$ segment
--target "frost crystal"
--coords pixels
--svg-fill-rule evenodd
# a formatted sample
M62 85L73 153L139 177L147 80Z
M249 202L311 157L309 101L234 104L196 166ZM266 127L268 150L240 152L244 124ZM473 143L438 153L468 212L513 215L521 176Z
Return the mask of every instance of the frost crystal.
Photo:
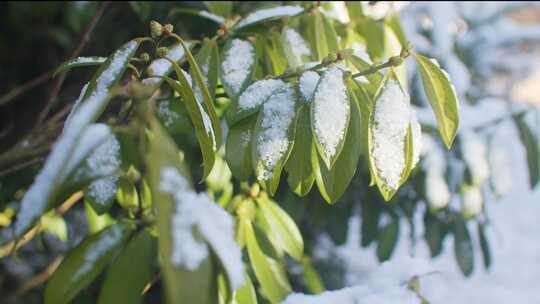
M240 28L266 19L273 18L283 17L296 15L304 10L301 6L281 6L267 9L262 9L254 12L250 14L240 21L236 26L236 28Z
M476 134L471 131L468 131L461 134L461 150L462 156L470 172L473 184L477 185L481 185L489 176L489 166L487 159L486 145Z
M92 198L95 203L102 205L104 205L112 199L116 194L117 190L117 186L118 176L110 176L108 177L102 178L94 181L89 185L86 194L87 195Z
M237 95L246 79L249 76L251 67L254 63L254 59L255 49L251 43L240 39L234 39L231 44L231 46L224 56L224 60L222 64L222 68L224 81L233 91L235 95Z
M464 186L462 189L462 211L465 217L472 217L479 214L482 210L483 200L480 188L473 186Z
M93 269L96 263L101 258L105 255L110 254L110 250L114 248L123 238L122 232L122 228L118 225L114 225L109 229L103 232L99 240L87 248L85 253L84 260L83 264L79 267L73 277L73 282L78 280Z
M398 188L402 174L406 166L405 145L406 134L410 123L410 114L409 97L395 80L388 80L382 90L376 101L373 116L373 124L371 132L371 141L372 143L371 152L378 175L384 182L387 187L394 190Z
M285 54L290 67L295 67L299 66L303 64L302 58L305 56L310 56L311 52L307 45L306 41L303 39L297 31L291 28L287 28L282 37Z
M258 172L258 180L266 180L272 177L272 173L274 168L287 150L289 146L288 131L290 126L293 121L295 108L295 101L294 90L291 84L287 84L286 86L271 95L263 107L261 115L260 131L257 135L256 141L257 145L257 151L263 163L264 168Z
M312 100L313 96L315 90L320 77L318 73L313 71L308 71L303 73L299 80L299 85L300 91L303 97L306 102L310 102Z
M159 103L157 109L157 115L166 127L169 127L173 125L175 121L179 119L180 118L178 114L170 109L170 100L164 100L160 102Z
M275 91L283 86L284 82L280 80L270 79L264 79L255 82L246 88L246 90L240 95L238 103L240 110L247 110L255 108L259 106L265 102Z
M234 239L234 222L232 217L224 210L212 201L206 193L197 193L191 190L186 179L179 174L178 170L171 168L164 168L161 172L161 178L160 189L173 196L175 203L175 211L171 218L172 242L171 262L175 265L184 267L191 271L195 271L208 255L208 244L223 264L232 288L236 289L244 284L244 269L242 261L241 251ZM194 233L199 232L200 238Z
M346 87L343 78L343 72L335 66L328 69L323 75L319 82L314 95L313 103L313 121L315 134L319 142L324 147L324 152L328 158L332 158L336 153L337 146L344 138L350 112L350 106Z

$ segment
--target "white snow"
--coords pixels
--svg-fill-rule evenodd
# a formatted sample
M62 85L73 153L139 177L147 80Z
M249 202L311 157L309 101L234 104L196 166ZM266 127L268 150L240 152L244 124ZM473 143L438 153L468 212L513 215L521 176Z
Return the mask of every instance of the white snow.
M353 48L353 55L359 58L364 61L368 64L373 64L373 62L366 50L366 46L358 43L359 42L354 42L351 45L352 50Z
M103 176L112 174L119 168L121 164L120 153L120 145L118 141L115 136L111 134L107 138L107 139L100 143L88 156L85 161L84 167L85 175L93 177Z
M123 238L122 232L122 228L118 225L114 225L102 233L99 239L90 246L86 248L83 264L79 267L74 275L73 274L72 282L76 282L83 276L89 272L93 269L96 263L101 258L105 255L110 254L110 250L117 246Z
M320 79L320 75L316 72L312 71L308 71L303 73L299 80L299 88L305 102L311 102L317 85Z
M282 36L282 44L284 48L285 55L290 67L296 67L302 65L304 62L303 58L311 56L311 52L306 42L302 37L295 29L291 28L287 28L284 32Z
M476 185L482 185L486 181L489 176L489 165L487 159L487 148L483 140L477 134L472 131L464 131L460 133L461 138L460 145L463 159L470 171L473 183Z
M247 41L239 39L234 39L231 44L231 46L225 54L224 57L221 68L222 68L223 81L232 89L234 94L238 94L243 84L250 75L250 70L254 63L255 50L253 45Z
M504 143L500 142L496 144L491 143L488 155L489 157L490 175L490 179L495 195L498 197L502 196L508 193L512 188L513 181L512 170L511 171L512 165L511 157L510 153Z
M273 169L286 152L289 146L288 131L294 118L295 106L295 95L293 85L287 84L270 96L264 105L261 114L260 131L255 139L258 154L263 164L263 168L258 168L258 180L266 180L272 177Z
M327 16L337 20L342 23L346 24L350 22L350 19L346 5L346 1L325 1L324 4L329 4L329 9L326 9L325 5L324 7L323 5L323 11Z
M212 142L212 146L214 152L217 148L217 144L214 131L210 117L204 109L200 102L197 102L198 107L201 114L202 119L204 126L206 132L210 138Z
M466 218L473 217L477 215L482 211L483 203L483 199L481 191L477 186L463 186L461 190L462 200L462 212Z
M443 150L441 148L435 141L432 135L422 134L423 138L422 153L424 156L422 164L426 173L425 182L426 199L431 209L435 210L446 207L450 201L451 195L447 184L444 177L446 170L446 161Z
M207 11L202 10L198 12L200 16L201 16L214 21L218 23L223 23L225 20L225 18L221 16L213 14Z
M270 79L262 79L264 80L259 80L248 86L244 92L240 96L238 101L238 105L240 110L246 110L253 109L261 105L278 89L284 86L285 84L282 80Z
M413 149L412 150L413 154L412 167L413 169L415 167L419 160L422 149L422 139L421 126L418 122L414 109L410 109L410 120L412 140Z
M170 109L170 100L163 100L161 101L160 101L157 107L157 115L166 127L168 127L172 126L177 119L179 119L179 114L175 112Z
M147 70L148 78L142 80L143 84L151 85L157 88L163 80L158 77L152 77L155 76L164 76L172 71L172 64L167 60L163 58L160 58L153 61L149 66ZM185 52L181 44L178 43L170 47L166 57L176 62L180 61L184 56ZM190 43L186 42L187 47L190 48Z
M239 21L235 27L237 29L262 21L266 19L284 17L289 16L293 16L298 14L304 10L301 6L280 6L278 7L258 10L248 15L244 18Z
M92 198L95 203L102 205L104 205L112 199L116 194L117 190L117 186L118 176L110 176L101 178L94 181L89 185L85 194Z
M394 190L398 188L400 184L400 180L406 165L405 142L407 132L410 122L410 114L409 97L407 93L403 91L398 83L394 80L388 80L381 91L375 102L373 114L373 120L371 132L371 152L378 175L384 182L388 188Z
M189 188L189 184L176 168L163 168L161 172L161 180L160 187L161 191L172 194L175 204L175 211L171 218L172 242L171 262L175 265L180 266L192 271L197 269L202 261L208 257L208 244L219 258L227 274L230 285L233 290L243 285L244 281L244 269L240 247L236 243L234 239L234 220L228 213L215 203L211 199L206 193L197 193Z
M328 159L332 158L337 152L337 145L344 139L348 121L349 121L350 109L348 94L343 78L343 72L337 67L333 66L326 71L322 76L318 84L314 95L313 104L313 120L315 135L317 140L321 144Z
M381 19L393 13L398 12L408 5L410 1L378 1L374 2L366 1L362 1L362 12L367 16L371 17L375 19Z
M64 123L64 125L62 133L64 133L67 127L68 128L69 128L70 122L74 114L78 109L79 108L84 96L86 93L88 87L88 83L86 83L83 87L78 98L77 99L74 103L73 107L71 108L70 112L67 117Z
M95 63L99 64L103 63L108 59L105 57L78 57L68 62L70 65L73 64L84 64Z
M139 44L135 41L130 41L113 54L110 65L104 70L96 80L94 90L84 101L74 114L70 121L70 125L60 137L54 146L39 174L37 175L33 184L25 194L21 202L21 210L18 214L18 219L15 225L15 234L20 237L42 213L46 210L49 197L54 191L54 190L70 172L66 169L72 169L72 167L66 166L80 142L80 138L86 127L99 116L107 104L109 97L109 89L115 79L119 77L131 55L137 48Z

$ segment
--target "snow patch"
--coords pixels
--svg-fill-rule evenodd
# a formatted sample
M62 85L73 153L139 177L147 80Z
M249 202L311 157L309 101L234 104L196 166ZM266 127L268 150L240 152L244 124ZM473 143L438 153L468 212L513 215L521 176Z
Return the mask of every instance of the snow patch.
M238 103L240 110L246 110L253 109L259 106L265 102L276 90L284 86L285 84L282 80L270 79L264 79L255 82L246 88L246 90L240 95Z
M234 95L238 94L243 84L250 75L250 70L254 62L255 50L253 46L250 42L238 39L234 39L231 44L231 46L225 54L223 64L222 62L223 81L233 90Z
M271 8L258 10L248 15L239 22L236 26L236 28L244 27L258 22L266 19L284 17L289 16L293 16L298 14L304 10L301 6L282 6L278 7Z
M299 66L303 64L303 58L311 56L311 52L306 42L298 32L292 28L287 28L284 32L282 36L282 43L285 49L284 51L288 62L290 67L295 67Z
M299 80L299 88L301 93L303 97L305 102L311 102L317 85L320 79L320 75L316 72L312 71L308 71L303 73Z

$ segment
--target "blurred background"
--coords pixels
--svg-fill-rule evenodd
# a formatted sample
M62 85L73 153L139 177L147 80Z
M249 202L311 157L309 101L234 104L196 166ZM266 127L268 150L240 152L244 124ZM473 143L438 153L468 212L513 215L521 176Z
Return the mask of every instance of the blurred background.
M539 174L538 114L536 108L540 106L540 2L455 2L381 3L371 2L366 13L384 16L389 9L398 10L405 34L417 51L437 59L450 75L460 100L460 134L474 134L486 150L478 156L490 159L491 184L484 187L482 224L490 223L484 235L489 241L491 266L487 269L479 262L486 259L478 234L472 233L476 264L471 276L465 278L456 264L452 238L441 238L442 253L434 255L427 243L416 241L426 237L423 205L408 217L404 215L396 246L388 262L393 276L408 272L417 263L428 264L435 272L421 278L423 295L432 303L526 303L540 303L540 291L536 288L540 278L540 202L540 193L534 190ZM183 7L199 10L206 8L202 2L44 2L0 2L0 246L11 240L10 224L23 190L31 181L61 128L63 119L78 96L81 86L92 75L93 69L79 69L52 78L54 70L62 62L75 56L106 56L125 41L146 34L148 21L172 22L180 35L196 39L214 34L216 30L212 23L192 15L168 16L171 9ZM321 207L330 219L312 230L302 232L312 239L313 259L329 289L361 284L380 269L376 244L362 243L362 210L354 192L367 186L363 176L351 184L349 196L333 208ZM85 208L75 208L65 214L64 220L52 219L47 223L47 232L20 249L11 259L4 247L0 247L0 298L10 303L40 303L42 286L48 267L54 267L57 257L78 242L87 233ZM422 91L420 77L412 63L407 69L411 96L423 127L435 126L435 122ZM343 2L323 2L327 14L341 23L346 23L348 16ZM271 2L261 3L247 1L235 3L234 12L241 15L257 7L277 5ZM33 145L28 154L7 157L12 147ZM446 154L447 166L459 165L453 154ZM81 294L76 303L89 303L91 298ZM461 139L456 149L473 144ZM454 189L451 176L446 178L450 189ZM476 223L470 223L470 231L476 231ZM310 220L303 220L304 227L310 227Z

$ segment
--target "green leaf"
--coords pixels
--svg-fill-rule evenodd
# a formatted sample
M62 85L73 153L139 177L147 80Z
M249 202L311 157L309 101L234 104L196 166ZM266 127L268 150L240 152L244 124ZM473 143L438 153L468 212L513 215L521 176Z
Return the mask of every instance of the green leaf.
M297 120L296 131L293 148L285 166L285 170L288 172L287 181L291 189L299 196L304 196L309 193L315 181L315 177L311 163L311 149L313 144L310 119L310 109L308 105L305 105L301 107L297 116Z
M103 215L99 215L96 213L88 202L85 202L85 209L86 217L88 225L88 230L90 234L95 234L114 223L114 221L107 212Z
M323 292L326 290L323 282L319 274L310 261L306 256L302 260L302 264L304 276L304 280L308 291L313 294L318 294Z
M454 88L447 75L438 65L422 55L414 54L417 61L425 93L430 103L436 118L439 132L447 148L451 147L457 133L459 123L458 100Z
M219 52L217 44L215 39L205 39L202 44L201 48L195 57L197 63L201 68L202 75L205 81L210 97L214 99L218 81L219 69ZM190 74L195 75L194 67L190 67ZM200 92L197 85L195 84L193 89Z
M131 214L135 214L138 209L140 204L139 201L139 197L137 189L131 181L124 177L121 177L118 182L118 190L116 194L116 200L121 207L126 210Z
M205 259L196 271L189 271L178 267L171 262L172 247L171 222L171 216L174 212L174 201L170 195L160 191L161 170L166 167L177 168L189 182L189 172L184 165L179 152L171 138L167 136L166 132L155 119L149 121L151 134L149 134L149 151L146 157L146 164L152 195L152 199L155 203L157 228L159 235L159 255L167 303L205 303L212 304L216 302L217 289L213 267L210 258Z
M350 121L352 109L350 92L348 92L345 79L341 78L339 82L335 78L335 74L337 68L331 68L322 74L315 90L313 101L310 105L311 113L311 128L315 145L319 155L327 169L331 170L334 166L342 151L346 140L347 131ZM343 115L338 118L344 120L344 126L341 130L337 128L333 137L341 136L338 142L334 144L328 142L328 134L323 133L324 130L319 130L329 127L320 122L328 119L326 111L329 107L343 107L336 113L332 113L334 122L338 124L336 115ZM337 71L339 76L344 77L341 71ZM333 93L336 99L329 100ZM346 96L342 96L341 89ZM338 133L340 130L343 133Z
M243 219L240 223L244 228L248 253L252 268L260 284L261 292L265 298L274 303L280 302L291 292L291 288L287 278L285 270L282 264L268 256L263 252L259 246L254 230L250 221Z
M79 57L72 59L66 61L59 65L58 67L53 74L53 77L57 75L58 73L69 70L73 68L87 66L94 66L103 64L107 59L106 57L99 57L96 56L92 57Z
M366 199L362 200L361 219L361 246L366 247L376 240L379 232L379 226L378 228L379 220L381 215L381 211L377 204L376 198L374 198L371 196L367 196Z
M342 150L334 165L329 171L320 156L315 149L315 145L313 145L311 159L316 181L319 191L325 200L329 203L334 203L341 197L347 188L356 172L357 166L361 151L361 122L360 111L355 96L349 92L350 100L351 98L350 107L351 111L349 123Z
M168 17L172 17L179 14L185 14L197 16L207 20L209 20L218 24L222 24L225 20L222 16L211 13L207 11L188 8L176 8L172 10L171 10Z
M68 232L67 227L65 221L62 216L59 215L54 212L50 212L41 218L41 228L45 231L54 235L62 241L66 241Z
M393 218L391 222L382 227L380 231L378 236L377 255L379 262L383 262L389 259L392 255L397 243L399 234L399 218Z
M445 225L438 220L436 216L429 211L426 211L424 217L425 239L430 249L431 257L435 257L439 255L442 251L444 238L446 234L446 229Z
M383 25L384 31L384 42L385 46L384 51L385 58L389 58L393 56L399 56L402 49L404 45L400 41L393 30L386 24ZM398 78L403 87L408 87L408 81L406 68L406 64L402 64L396 67L393 67L394 72L395 71Z
M236 31L241 29L243 30L258 24L276 20L285 17L291 17L300 13L304 11L303 7L297 6L278 6L280 7L267 8L258 10L251 13L242 19L237 23L233 29Z
M236 39L231 39L226 44L223 50L223 55L220 72L223 87L227 95L233 100L237 98L251 82L257 61L256 52L255 48L252 43L246 40ZM250 55L243 54L240 56L247 56L251 55L251 60L244 58L240 64L237 60L238 52L237 48L241 48L242 51L248 48L251 50ZM247 70L242 70L246 66L243 66L244 61L249 61L250 64L247 68Z
M268 100L259 114L252 138L252 161L254 170L257 178L266 190L273 196L279 184L282 170L293 148L295 132L296 114L299 102L299 95L295 88L289 84L277 90ZM269 140L286 140L286 143L277 145ZM283 135L280 128L284 128L284 132L287 138L274 138ZM276 159L269 163L268 157Z
M245 280L245 284L237 289L234 294L234 300L232 304L257 304L257 296L252 282L247 273L244 274Z
M526 122L523 115L516 116L513 120L518 128L520 139L525 148L526 156L529 172L529 181L531 189L535 187L539 183L540 179L540 148L539 141L537 136Z
M227 18L231 16L232 12L233 5L233 1L203 1L207 8L214 14L225 17Z
M264 218L266 225L264 225L267 235L270 240L275 247L283 250L298 261L302 260L304 247L302 236L296 224L288 214L283 210L273 201L268 198L260 198L257 200L258 204L259 218Z
M399 19L399 14L396 13L392 15L385 18L384 20L387 26L391 29L401 45L404 46L408 43L408 41Z
M313 13L312 18L309 18L308 31L309 37L309 41L311 44L311 49L315 51L315 60L320 61L326 57L329 53L329 49L323 21L323 14L318 10Z
M490 248L486 235L486 230L485 232L486 227L484 224L478 223L478 233L480 245L484 263L485 268L488 269L490 268L492 259L491 255Z
M341 49L339 43L338 36L330 19L323 14L321 14L321 17L323 25L325 38L327 44L328 50L329 53L333 53L337 52Z
M453 227L454 237L454 250L457 261L460 269L465 276L469 276L472 272L474 267L474 254L471 240L469 232L466 226L466 222L461 218L457 218L454 223Z
M154 267L157 261L156 251L157 245L157 239L149 234L148 230L144 229L131 239L125 248L115 260L109 269L105 280L102 286L99 297L98 304L131 303L142 303L142 292L146 284L152 279L155 274Z
M25 194L21 202L22 207L15 225L15 238L19 239L30 229L43 213L60 203L65 197L62 189L62 185L67 177L72 173L78 163L77 160L69 160L78 155L74 153L80 145L81 137L91 123L95 121L105 109L111 97L111 89L121 78L131 58L135 53L140 43L140 40L132 40L121 47L103 63L87 86L81 106L73 115L72 121L77 123L70 124L58 140L35 181ZM82 156L87 155L82 152Z
M205 115L207 115L201 105L196 99L193 91L189 85L188 81L179 67L175 65L177 76L180 81L180 84L176 81L168 77L164 77L165 81L177 92L181 95L189 115L195 128L197 138L202 152L204 169L203 176L204 181L212 169L215 161L214 144L215 138L212 138L211 126L205 123Z
M240 180L247 180L251 174L252 170L251 146L252 140L252 134L256 121L256 117L252 117L232 126L228 131L225 150L226 155L225 156L227 163L233 175Z
M217 148L221 145L221 125L214 106L213 99L211 95L202 72L191 52L187 43L183 41L180 37L176 36L177 39L184 49L193 77L193 85L198 87L203 98L204 110L207 112L210 119L215 139L214 143ZM210 56L209 63L209 72L215 72L217 75L217 66L216 61L218 61L217 48L215 41L211 40L209 42L205 42L207 49L209 49ZM213 82L218 83L215 74L208 77L209 84L214 85ZM175 72L179 72L175 67ZM175 66L178 64L173 64L173 68Z
M142 83L151 86L156 90L159 88L163 81L162 76L167 76L174 70L171 62L166 59L162 58L158 58L153 61L148 67L146 71L148 78L142 80ZM167 58L179 64L185 58L185 54L184 47L179 43L169 46L167 54ZM187 47L192 47L194 43L186 42Z
M90 204L95 212L100 215L108 211L114 202L114 200L118 187L118 177L114 176L107 176L109 177L100 178L95 180L90 183L85 192L85 197L86 201Z
M363 84L369 93L374 96L381 83L383 79L383 75L378 71L377 72L364 76L368 81L368 83ZM361 58L356 56L353 54L348 54L344 52L347 60L355 67L358 72L363 71L369 69L372 65Z
M114 258L121 248L130 234L131 229L125 224L120 223L103 230L99 233L88 237L84 240L76 247L69 251L69 252L48 282L45 291L45 304L58 304L69 303L77 294L94 280L109 262Z
M356 27L357 31L362 35L367 42L367 51L369 55L374 61L381 60L384 54L385 47L384 42L384 31L383 22L371 19L365 16L357 20Z
M182 134L188 134L194 132L194 128L192 124L186 107L180 98L170 98L172 99L161 100L158 102L156 114L157 117L167 130L169 134L173 135Z

